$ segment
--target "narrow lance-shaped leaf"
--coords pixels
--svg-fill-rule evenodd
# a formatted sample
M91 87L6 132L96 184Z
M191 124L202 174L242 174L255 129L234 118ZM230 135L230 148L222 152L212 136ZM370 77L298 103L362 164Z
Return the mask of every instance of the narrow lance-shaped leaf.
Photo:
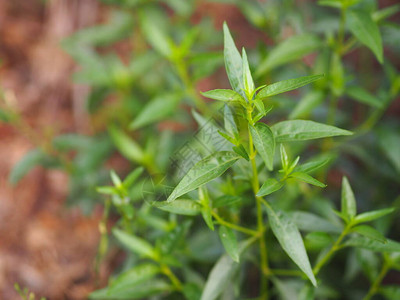
M172 114L178 105L179 104L180 96L176 94L165 94L167 95L158 96L147 103L138 115L130 125L129 124L130 129L137 129L144 126L148 125L161 120Z
M337 227L328 221L312 213L303 211L295 211L288 213L288 215L292 221L296 224L299 229L305 231L318 231L330 233L340 233L342 228Z
M171 213L183 215L192 216L199 214L201 212L201 208L200 204L199 204L193 200L185 199L178 199L172 202L165 202L167 201L162 202L162 204L155 203L155 206L162 210L167 211Z
M235 262L239 262L239 250L237 240L234 232L229 228L224 226L220 226L219 231L219 236L225 249L228 254Z
M253 126L249 125L251 135L252 135L254 145L258 153L259 153L266 165L269 170L273 170L273 161L275 150L275 141L274 136L270 128L266 124L262 123L257 123Z
M374 220L382 217L393 212L396 209L394 208L388 208L384 209L376 210L368 212L367 212L357 215L354 219L354 223L357 224L372 221Z
M352 231L360 234L366 237L377 241L382 243L386 243L387 241L385 237L378 231L372 227L367 225L361 225L354 227L351 229Z
M279 211L275 211L270 205L266 205L270 225L273 232L275 236L284 250L288 255L304 273L305 273L315 287L317 285L316 280L311 267L309 259L306 252L303 240L298 229L294 223L283 212Z
M265 196L270 194L281 189L284 185L284 183L280 182L273 178L268 178L261 187L257 194L257 196Z
M214 89L216 90L212 90L200 93L203 95L203 96L214 100L225 101L240 101L241 97L238 93L233 90L225 89Z
M258 100L259 99L263 99L269 97L286 92L299 88L308 84L323 77L325 75L321 74L318 74L320 75L315 75L307 76L281 81L268 85L264 88L259 91L257 95Z
M231 110L228 105L225 104L224 107L224 127L225 129L228 133L229 134L237 140L238 140L239 136L239 134L237 126L235 121L234 116Z
M262 61L256 71L256 75L257 77L264 74L274 68L289 62L299 59L308 54L316 50L321 46L321 42L315 35L309 34L303 34L288 38L283 42L270 51L270 52L266 59Z
M353 218L356 214L356 203L354 195L350 185L348 181L347 177L343 177L342 182L341 206L341 211L344 216L349 220Z
M212 204L208 194L208 192L206 188L202 186L202 187L199 188L198 192L201 205L202 205L201 210L202 215L204 220L208 227L212 230L214 230L214 225L211 210L212 212Z
M9 180L12 184L16 184L21 178L33 168L38 165L42 163L45 160L46 156L41 150L35 149L30 151L13 167L13 168L9 176Z
M305 173L301 172L295 172L291 174L290 173L290 177L295 178L304 182L317 186L322 188L326 187L326 185L309 175Z
M182 179L170 195L167 200L169 202L173 201L177 198L187 193L212 180L220 176L238 160L240 156L233 152L225 151L221 151L211 155L205 158L194 165Z
M365 11L357 10L350 10L347 12L348 20L348 26L350 30L357 39L371 50L375 55L378 61L382 64L383 62L383 52L382 39L377 25L372 19L370 13Z
M115 126L110 126L109 129L110 136L118 150L127 158L134 161L141 162L143 161L144 157L144 153L143 151L137 143L126 134L118 128Z
M113 232L114 236L126 247L130 250L140 255L151 257L155 258L155 253L154 249L151 244L150 244L146 241L138 237L129 234L123 231L116 228L114 228L112 232Z
M286 121L282 121L270 127L273 132L275 137L276 142L284 142L295 141L308 140L335 136L352 135L352 132L332 126L319 123L313 121L305 120L290 120Z
M131 287L144 281L146 281L154 277L158 273L160 272L160 268L153 264L149 263L145 263L136 266L133 268L120 274L116 279L111 282L109 290L111 294L115 291L125 289Z
M242 66L243 71L243 75L244 89L245 87L246 94L248 97L249 98L252 94L255 88L254 84L249 65L246 52L244 48L242 50L242 54L243 68ZM249 101L252 99L248 99Z
M239 52L236 47L231 35L228 27L226 23L223 24L224 38L224 58L226 71L231 85L232 89L244 97L245 96L244 92L243 73L243 68L242 59Z
M346 93L352 98L362 103L367 104L374 107L380 108L382 107L384 103L380 99L369 93L369 92L362 88L358 86L353 86L346 89Z
M361 237L353 237L345 242L343 246L349 247L353 247L367 249L372 251L381 252L400 252L400 243L392 240L386 239L386 243L382 243L375 240L373 240L369 238L360 236Z

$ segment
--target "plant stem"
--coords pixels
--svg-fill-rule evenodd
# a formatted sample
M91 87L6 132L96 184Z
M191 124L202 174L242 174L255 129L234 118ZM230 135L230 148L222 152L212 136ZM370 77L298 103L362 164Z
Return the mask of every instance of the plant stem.
M162 273L163 273L169 278L176 289L180 291L181 289L182 291L182 285L181 281L180 281L166 264L161 264L161 269Z
M313 272L315 276L319 273L320 269L326 264L336 251L340 249L340 244L343 239L347 234L350 229L350 227L351 226L347 225L342 232L336 241L325 255L317 264L313 269Z
M260 197L256 196L259 190L258 172L255 159L255 155L253 141L251 133L249 128L249 145L250 155L252 170L252 186L254 194L256 199L257 211L257 222L258 232L261 233L259 241L261 264L262 275L261 280L261 299L268 299L268 278L264 275L270 274L270 271L268 265L267 251L264 232L263 216L261 203L264 200ZM252 124L253 122L251 112L249 109L247 112L249 122Z
M380 285L382 281L386 275L390 268L390 264L385 260L383 264L382 268L378 276L373 283L369 290L367 294L363 299L364 300L370 300L378 291L380 287Z
M232 223L230 223L222 219L216 212L212 211L211 213L212 215L216 220L219 224L244 233L253 236L255 236L260 232L246 228Z

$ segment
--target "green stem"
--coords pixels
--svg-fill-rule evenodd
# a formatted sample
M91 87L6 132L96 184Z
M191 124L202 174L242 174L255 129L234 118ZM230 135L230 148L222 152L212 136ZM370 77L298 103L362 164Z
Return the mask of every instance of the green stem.
M367 294L363 299L364 300L370 300L378 291L380 287L380 285L382 281L386 275L390 268L390 264L386 261L384 261L382 268L378 276L373 283L369 290Z
M257 231L246 228L232 223L230 223L222 219L216 212L212 211L211 213L212 215L216 220L219 224L230 228L240 232L242 232L249 235L254 236L258 235L259 232Z
M261 299L268 299L268 279L266 275L271 273L268 266L268 261L266 244L264 232L265 230L263 221L262 204L263 198L256 196L259 190L258 173L255 158L255 154L252 136L249 128L249 145L250 155L252 170L252 186L254 194L256 199L257 211L257 223L258 231L261 235L260 236L259 243L261 262L262 277L261 278ZM253 124L252 113L251 109L247 111L248 119L251 125Z
M333 255L334 253L340 249L341 249L341 245L340 244L343 239L347 234L350 229L350 227L351 226L347 225L340 235L336 241L325 255L317 264L313 269L313 272L315 276L319 273L320 269L326 264Z
M183 290L182 289L182 284L181 282L175 275L167 265L162 263L160 266L161 266L161 269L162 273L166 275L171 281L175 288L179 291Z

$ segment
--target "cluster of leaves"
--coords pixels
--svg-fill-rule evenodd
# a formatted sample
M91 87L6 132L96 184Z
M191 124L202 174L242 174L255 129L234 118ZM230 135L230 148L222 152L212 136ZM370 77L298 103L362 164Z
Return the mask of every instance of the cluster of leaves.
M106 195L104 217L100 227L102 237L99 247L98 263L107 252L111 243L116 241L126 249L128 258L106 288L93 292L90 297L94 299L132 299L161 296L172 299L230 299L248 297L295 299L368 299L378 293L389 299L396 299L400 292L398 287L380 285L389 270L400 270L400 248L395 231L397 197L400 169L399 150L399 124L388 116L380 120L400 90L400 74L390 62L390 53L398 51L398 25L387 20L400 10L399 4L379 10L376 0L323 0L299 7L296 1L227 1L236 5L253 25L274 40L275 46L267 47L263 44L249 52L237 50L228 28L224 24L224 54L210 50L221 44L221 38L208 19L189 27L196 1L102 0L117 7L108 24L82 30L63 42L63 48L82 66L74 80L91 86L87 108L95 135L91 137L75 134L60 135L29 153L12 171L11 180L16 183L34 165L62 168L71 176L70 198L89 211L98 198L95 188L108 180L104 164L116 148L131 164L132 172L122 180L111 171L112 186L100 186L97 191ZM224 62L231 89L216 89L201 94L216 101L206 103L196 89L196 82L214 73ZM185 156L175 165L169 160L191 138L195 129L190 115L186 113L188 105L194 107L193 116L199 127L216 134L192 145L199 157ZM339 191L324 184L332 169L348 175L359 197L358 203L362 212L357 215L356 202L347 179L343 177L341 211L335 211ZM132 55L126 63L107 46L124 39L132 45ZM1 119L21 127L19 115L0 110ZM107 230L108 218L111 213L119 214L120 219L112 230L112 241ZM186 164L194 166L185 170L183 177L175 174ZM313 64L303 57L316 52ZM164 13L167 5L174 18ZM366 280L372 282L368 292L365 286ZM295 33L288 38L286 34L288 28ZM256 88L255 82L269 83ZM383 44L389 55L384 57ZM271 77L280 81L271 84ZM352 132L336 127L351 128Z

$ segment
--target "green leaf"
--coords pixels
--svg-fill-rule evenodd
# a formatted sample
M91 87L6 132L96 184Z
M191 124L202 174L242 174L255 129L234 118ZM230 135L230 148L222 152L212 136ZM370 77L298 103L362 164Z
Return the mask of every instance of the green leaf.
M243 79L244 87L246 94L248 98L252 95L255 88L253 79L251 73L248 61L246 52L244 48L242 48L242 58L243 64L242 68L243 72ZM250 100L252 99L247 99Z
M322 188L326 187L327 186L323 183L317 180L311 176L305 173L301 172L293 172L295 173L291 173L290 176L291 178L295 178L302 181Z
M367 104L374 107L380 108L383 106L383 102L378 98L371 94L369 92L362 88L358 86L351 86L346 89L346 93L352 98L362 103Z
M154 248L146 241L138 237L129 234L123 231L116 228L115 227L112 231L114 235L117 239L120 242L127 248L131 251L132 251L140 255L146 256L151 258L155 258L156 254Z
M308 140L335 136L352 135L352 132L332 126L319 123L313 121L303 120L290 120L277 123L270 127L274 134L276 142L284 142L295 141Z
M357 224L367 222L369 222L382 217L393 212L396 209L394 208L385 208L387 209L383 209L366 212L358 215L354 218L353 224Z
M11 172L9 176L9 179L10 183L14 185L33 168L38 165L39 165L46 159L46 155L40 150L36 149L34 149L25 154L23 158L13 167Z
M236 92L232 90L226 89L216 89L214 90L207 91L205 92L201 92L201 94L205 97L216 100L223 101L240 101L242 96Z
M281 142L280 147L280 153L282 168L285 172L285 173L289 173L287 172L289 165L289 159L285 148L283 144Z
M242 197L238 196L226 195L222 195L224 196L221 196L212 201L212 206L213 208L217 208L225 206L232 206L233 204L241 202L243 200Z
M162 204L159 204L155 203L155 206L160 209L171 213L182 215L193 216L199 214L201 211L201 205L194 201L195 200L181 199L177 199L176 201L170 202L163 201Z
M224 57L226 72L228 76L232 89L244 97L245 96L244 92L243 73L243 66L242 59L238 50L237 49L233 40L226 22L225 21L223 25L224 37Z
M353 247L367 249L372 251L381 252L400 252L400 243L389 239L386 240L386 243L382 243L372 239L365 237L360 237L353 237L344 243L344 246L349 247Z
M388 300L400 299L400 288L398 285L394 285L390 286L386 285L385 286L381 286L379 289L379 293L380 293L385 296Z
M138 167L140 168L137 168L133 171L124 179L123 183L124 187L128 188L132 186L132 185L139 177L142 173L143 173L144 169L143 167Z
M311 90L303 97L301 99L297 104L290 114L288 119L293 119L302 118L307 119L308 117L311 113L313 109L317 107L320 103L322 103L325 97L325 93L323 91L317 90Z
M282 211L275 211L270 205L266 205L270 225L273 232L275 236L284 250L300 269L305 273L315 287L317 285L316 280L311 267L305 248L301 235L296 225L292 222L290 218L285 215Z
M400 132L397 130L393 130L383 129L378 133L379 139L379 143L380 147L386 156L390 161L400 175L400 157L398 149L400 149Z
M239 134L237 126L235 121L234 116L231 110L228 105L225 104L224 107L224 127L225 129L228 133L229 134L237 140L239 139Z
M322 74L318 74L320 75L315 75L307 76L281 81L268 85L264 88L259 91L256 97L258 99L262 99L293 90L299 88L308 84L325 76Z
M160 249L161 254L164 258L165 255L171 254L173 250L177 247L187 232L191 224L191 220L187 220L179 224L173 229L172 230L165 234L157 240L157 245L158 249Z
M315 249L321 249L329 246L332 242L333 241L330 235L324 232L311 232L305 236L305 243L307 248L310 249L310 248Z
M265 163L270 172L273 168L273 162L275 150L275 141L274 136L270 128L266 124L262 123L257 123L253 126L249 125L250 130L253 140L254 145L257 151L260 155Z
M317 231L331 233L341 233L341 228L336 227L336 226L324 219L312 213L303 211L294 211L287 214L290 218L297 226L300 230L307 231Z
M201 186L199 189L199 196L200 202L202 206L201 211L203 218L208 227L213 231L214 231L214 225L211 212L212 208L210 199L208 193L207 189L205 187Z
M139 265L138 265L131 269L120 274L116 279L111 282L109 289L109 293L112 294L116 291L128 288L153 278L156 274L160 273L160 268L154 264L148 263L144 263Z
M159 10L147 8L140 10L141 14L140 15L141 26L140 27L142 31L144 36L151 46L158 52L165 57L170 58L172 57L173 49L173 43L171 39L167 35L165 31L165 26L162 26L161 22L164 18L163 14Z
M106 300L120 300L144 299L154 295L172 291L173 287L171 285L160 279L153 279L131 287L126 289L110 292L110 290L106 288L92 292L89 296L89 299Z
M180 100L180 96L176 94L163 94L162 96L158 96L147 103L134 120L129 126L130 129L137 129L150 124L154 123L163 119L172 114L176 109L178 105Z
M353 192L349 183L347 177L344 176L342 180L342 184L341 203L341 211L344 216L349 220L353 219L356 214L356 201Z
M236 153L242 157L246 160L248 161L250 160L248 154L246 150L242 144L238 145L240 146L236 146L232 147L232 150Z
M121 153L123 155L127 158L133 161L139 162L143 162L144 157L144 153L140 146L130 137L117 127L112 125L108 129L110 136L113 142L117 148Z
M217 152L205 158L194 165L182 179L170 195L167 200L167 202L172 202L177 198L187 193L212 180L220 176L237 161L240 157L236 153L227 151L220 151L222 152Z
M235 234L232 229L229 228L224 226L220 226L219 231L219 236L225 249L227 253L235 262L239 262L239 257L240 259L237 240Z
M301 35L294 36L287 39L271 50L267 58L262 61L256 71L256 75L257 77L266 73L274 68L295 60L297 60L310 53L320 48L321 44L320 40L315 36L311 34L303 34Z
M218 298L218 297L224 290L231 280L233 276L239 268L239 264L234 261L226 254L219 259L213 267L209 275L206 283L202 293L201 300L213 300Z
M338 97L342 96L344 91L345 85L345 72L343 64L342 59L337 53L333 53L331 58L330 67L330 85L332 92L334 96Z
M257 194L257 196L261 196L260 197L268 195L280 189L284 186L284 182L280 182L273 178L268 178L261 187Z
M329 163L333 160L333 155L329 154L323 154L316 158L311 159L305 163L296 167L295 170L299 172L308 173L314 172L315 171L321 168Z
M363 44L369 48L375 55L378 61L382 64L383 62L383 50L382 41L378 26L372 19L370 13L363 11L354 9L347 11L348 26L350 30L357 39Z
M351 230L354 232L358 233L366 237L377 241L382 243L386 243L387 240L386 239L381 233L372 227L367 225L362 225L354 227Z

